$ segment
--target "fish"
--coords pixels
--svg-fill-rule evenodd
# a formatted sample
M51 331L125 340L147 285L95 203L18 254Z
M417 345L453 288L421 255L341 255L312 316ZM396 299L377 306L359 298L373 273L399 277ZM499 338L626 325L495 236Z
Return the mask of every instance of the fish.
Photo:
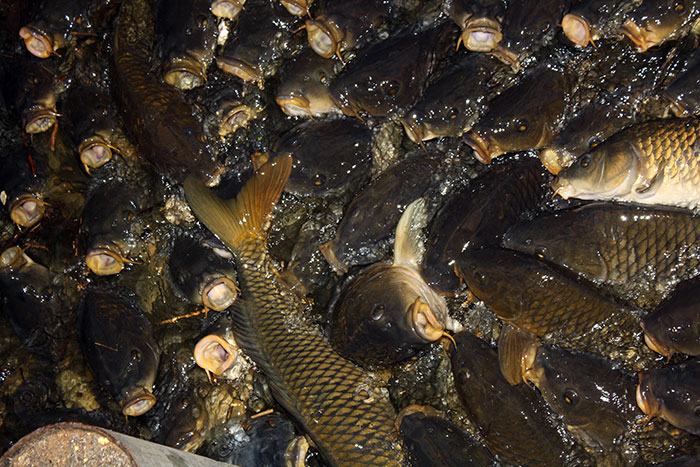
M370 150L372 142L372 132L366 125L354 119L338 119L326 121L311 121L300 124L281 136L280 141L272 147L275 154L290 154L293 158L294 164L290 178L284 190L297 196L327 196L343 192L358 186L362 186L368 181L372 165L372 158Z
M332 114L341 113L331 97L329 86L331 81L337 73L336 68L337 62L323 58L309 48L305 48L289 60L280 74L280 83L276 92L275 100L285 114L289 116L307 116L311 118Z
M573 85L570 76L563 72L551 69L544 65L540 65L517 84L507 89L491 101L489 109L471 130L463 135L463 139L474 151L475 157L484 164L490 163L492 159L505 153L544 147L553 139L561 124L567 105L567 100Z
M45 132L54 127L58 120L59 114L56 107L59 95L65 90L57 78L59 66L59 62L54 57L46 60L30 56L28 57L17 57L12 60L13 74L12 79L8 79L3 85L9 102L11 102L21 118L24 131L30 134L35 134Z
M313 0L279 0L282 4L289 12L291 14L298 16L310 16L310 8L313 3Z
M654 1L650 0L643 0L640 6L631 11L618 31L631 41L637 48L639 52L644 52L667 41L677 39L684 36L690 29L696 27L694 24L700 15L700 7L694 2L690 2L671 0Z
M609 358L619 359L636 344L638 337L638 319L635 310L614 300L610 295L586 280L567 270L519 252L495 247L487 247L482 249L467 249L457 259L456 266L459 277L463 279L471 292L504 322L535 335L550 343L556 343L573 350L595 351Z
M342 62L342 53L354 48L369 35L380 28L389 18L391 11L391 3L384 0L344 0L335 2L330 2L319 8L314 17L306 20L305 25L309 45L317 54L324 58L330 58L337 55Z
M553 411L562 416L567 429L600 463L604 459L612 465L624 465L625 445L623 438L631 430L636 419L642 416L636 405L635 398L636 383L634 378L619 370L613 368L610 362L592 355L573 353L560 348L536 345L528 349L524 358L523 378L534 383Z
M700 130L700 118L679 119L670 118L641 123L626 128L579 157L575 164L561 172L552 184L552 188L564 199L570 198L625 201L643 204L675 206L694 209L700 200L700 173L695 155L700 144L697 135Z
M593 282L606 285L615 295L632 300L639 296L639 306L647 309L655 307L679 281L695 276L700 272L700 239L695 238L700 225L700 219L684 210L596 202L572 209L555 211L511 228L504 236L503 245L507 248L519 251L565 267Z
M441 177L438 172L439 161L434 157L427 157L421 153L409 155L383 172L357 195L346 208L332 240L320 246L322 253L335 272L342 275L347 272L349 267L364 264L370 264L381 259L381 254L373 253L374 247L388 241L394 232L401 214L401 208L417 198L427 195L435 184Z
M686 362L658 369L647 370L639 373L639 382L636 393L636 400L639 407L648 417L659 417L674 426L695 435L700 435L700 421L698 415L700 411L700 364L696 358Z
M416 144L443 136L458 137L470 129L486 110L489 100L488 93L497 92L498 87L503 86L498 81L492 82L493 75L499 71L499 62L479 54L470 54L443 73L427 87L422 97L406 115L400 119L408 137Z
M228 258L222 257L213 249L206 246L192 238L183 236L175 240L168 261L169 276L179 292L192 303L203 306L207 309L217 311L223 311L234 302L238 295L238 288L236 280L235 264Z
M223 18L233 19L237 17L239 13L243 10L246 0L212 0L210 10L216 17Z
M496 351L487 343L467 331L454 335L456 344L450 351L450 356L455 384L460 400L469 420L484 440L488 449L502 461L514 465L544 466L565 465L566 461L565 445L561 436L546 418L546 412L541 400L534 390L526 385L511 386L501 375Z
M43 158L38 158L32 166L34 159L30 160L27 150L21 143L6 145L0 152L0 159L3 169L0 173L0 192L4 194L3 204L6 208L12 222L21 228L30 228L40 223L46 212L47 206L45 197L46 185L49 175L49 169Z
M464 0L453 0L446 3L449 15L462 31L457 46L461 43L469 50L479 52L489 52L494 49L503 37L501 23L505 14L506 4L503 0L480 0L476 1Z
M207 70L214 58L214 49L216 45L217 29L215 18L210 11L211 2L207 0L187 0L167 1L161 0L157 2L155 31L159 39L157 44L163 67L163 78L165 82L179 89L188 90L201 86L205 83Z
M209 417L204 402L195 389L190 387L189 391L177 395L170 404L168 411L161 421L162 425L165 429L159 440L161 444L189 452L195 452L205 441L204 437L209 427Z
M152 408L156 401L153 391L160 355L158 347L153 337L149 321L131 297L122 297L112 290L94 287L87 292L79 321L80 342L85 357L101 385L110 392L122 408L122 413L127 416L140 416Z
M33 55L39 58L45 59L58 54L57 52L67 46L75 38L74 33L86 32L90 29L89 12L91 4L90 0L71 0L58 3L45 0L37 3L34 17L31 21L19 29L19 35L24 42L27 50Z
M243 354L237 344L233 332L233 321L229 316L223 315L216 320L204 333L204 337L200 338L194 348L193 354L196 364L208 373L231 380L237 380L248 366L243 357Z
M637 6L641 5L642 0L583 0L578 2L562 17L561 24L564 33L569 40L578 47L596 46L596 41L613 36L625 20L627 15Z
M671 111L677 118L682 118L694 116L698 116L700 104L700 54L697 53L692 56L691 61L686 71L678 75L666 88L662 93L662 97L668 102Z
M405 110L416 103L424 91L429 76L434 67L448 51L444 43L453 32L453 24L443 24L421 31L411 27L396 34L383 41L371 44L359 51L357 56L337 75L330 85L331 97L345 115L362 117L364 115L383 117Z
M292 157L283 156L266 163L245 185L233 201L223 201L211 193L199 179L187 178L184 185L186 199L197 218L220 238L232 252L238 266L243 301L247 304L233 310L235 341L266 375L274 397L300 424L311 437L326 461L332 465L359 463L370 465L402 465L402 455L394 426L395 412L387 397L380 392L372 391L364 374L353 364L336 353L319 332L300 323L293 324L290 318L298 311L300 304L278 279L267 250L266 232L274 206L292 169Z
M394 247L394 263L378 263L367 268L345 285L334 307L330 325L330 342L344 356L361 365L372 364L388 365L409 358L428 343L436 341L442 337L448 324L447 306L445 300L427 285L421 275L420 266L423 250L420 234L427 220L425 202L421 197L408 205L397 225Z
M411 405L402 410L398 416L397 423L404 438L404 442L411 465L417 465L429 467L456 467L460 466L473 467L496 465L490 451L472 436L446 418L430 406Z
M120 110L129 133L134 136L146 160L158 170L175 173L179 176L186 174L197 174L212 184L218 180L220 168L213 157L206 151L201 123L193 116L194 112L180 91L164 83L151 72L151 52L155 39L154 12L147 0L125 0L121 5L114 32L113 63L111 76Z
M646 315L642 320L641 325L644 331L645 341L649 348L669 358L675 353L681 353L696 356L700 356L700 311L696 293L700 280L695 278L680 283L666 300L652 312Z
M536 209L550 192L548 186L550 178L535 158L507 158L501 163L495 163L469 182L467 186L450 195L433 219L426 239L426 251L423 262L423 276L429 285L442 293L454 293L461 283L455 273L454 262L465 248L476 248L487 245L498 245L503 232Z

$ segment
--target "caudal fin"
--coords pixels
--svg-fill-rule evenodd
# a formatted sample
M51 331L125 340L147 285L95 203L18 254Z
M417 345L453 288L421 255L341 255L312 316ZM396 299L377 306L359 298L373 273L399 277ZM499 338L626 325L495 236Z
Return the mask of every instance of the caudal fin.
M286 154L277 157L260 168L241 190L234 200L223 200L214 194L197 178L190 177L184 181L185 196L196 217L233 250L238 250L242 243L253 238L264 239L268 228L273 209L281 194L292 168L292 157Z

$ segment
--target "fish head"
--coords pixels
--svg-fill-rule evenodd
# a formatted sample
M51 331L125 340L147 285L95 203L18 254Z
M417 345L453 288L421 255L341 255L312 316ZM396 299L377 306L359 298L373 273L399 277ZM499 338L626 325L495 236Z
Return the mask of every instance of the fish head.
M48 58L54 53L56 44L52 35L44 31L40 27L29 25L21 28L19 32L20 37L24 40L27 50L33 55L39 58Z
M651 370L640 373L636 396L638 406L649 417L660 417L673 425L696 435L700 434L700 364L695 360L690 362L656 370Z
M232 134L238 129L246 126L250 120L254 119L257 113L255 109L248 105L237 100L227 100L220 103L217 113L217 120L219 124L219 135L222 137Z
M236 359L240 352L235 342L231 342L216 333L212 333L199 340L195 346L194 351L194 357L198 366L218 376L223 374L227 370L235 363Z
M280 0L283 6L287 9L289 13L298 16L304 16L309 14L309 9L313 0Z
M494 19L486 17L473 17L467 23L461 35L461 39L467 49L472 51L481 52L489 52L494 49L503 38L500 23Z
M125 259L114 245L110 246L96 247L91 249L87 252L85 261L89 270L98 275L109 275L118 274L124 267Z
M13 222L19 226L25 228L31 227L38 223L44 216L46 205L43 201L36 196L30 193L24 193L16 198L9 206L10 217Z
M572 197L584 199L608 199L618 196L624 196L630 192L637 177L637 153L632 144L622 141L611 144L605 144L598 146L593 150L584 154L570 167L562 171L553 182L552 187L554 191L565 199Z
M680 35L682 28L693 18L697 16L698 8L691 2L683 0L665 0L657 2L643 2L642 6L634 11L618 31L625 36L642 52Z
M693 305L684 307L676 302L675 306L663 305L653 312L645 316L641 323L646 344L652 350L667 357L671 357L675 351L695 355L700 351L700 315L693 299Z
M315 19L307 19L305 24L308 37L308 41L312 49L320 56L326 58L330 58L339 53L344 34L339 25L331 18L319 14Z
M227 18L231 19L236 17L242 10L246 0L214 0L211 5L211 10L214 15L221 18Z

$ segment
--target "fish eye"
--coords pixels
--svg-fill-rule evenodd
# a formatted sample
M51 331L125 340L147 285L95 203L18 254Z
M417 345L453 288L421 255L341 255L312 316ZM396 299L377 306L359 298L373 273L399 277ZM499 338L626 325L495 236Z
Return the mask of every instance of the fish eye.
M326 180L325 176L321 174L316 174L312 177L312 181L313 185L319 187L324 185Z
M134 361L139 362L141 361L142 357L141 353L137 350L135 349L131 351L131 356Z
M372 310L371 314L372 320L376 321L380 320L383 316L385 309L385 305L380 303L381 304L375 304Z
M319 81L320 83L325 85L328 81L328 77L324 74L326 73L320 73Z
M565 403L567 405L572 407L576 405L579 401L579 396L577 392L572 389L568 389L564 391L562 395L562 399Z
M454 107L452 107L449 112L448 117L451 119L453 119L457 117L459 113L458 109Z
M383 87L385 88L385 92L387 95L392 97L398 94L400 87L399 83L397 81L393 80L392 81L386 82L384 83Z
M673 6L674 11L679 13L683 11L684 11L685 7L684 3L681 1L677 1L676 3L675 1L674 8Z
M584 153L579 160L579 165L584 168L586 168L590 165L591 159L591 155L588 153Z
M525 120L520 120L517 124L517 131L521 133L527 131L528 127L528 122Z
M535 249L535 254L538 258L543 259L547 258L548 251L547 247L543 246L537 246Z
M588 145L589 149L592 149L599 145L602 142L600 138L596 136L592 136L588 141Z

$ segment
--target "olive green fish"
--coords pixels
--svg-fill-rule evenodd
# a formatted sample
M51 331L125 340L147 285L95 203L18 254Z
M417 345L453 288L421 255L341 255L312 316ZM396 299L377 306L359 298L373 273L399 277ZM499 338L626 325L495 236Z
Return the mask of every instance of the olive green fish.
M191 177L185 181L185 194L195 215L231 249L237 262L244 304L233 311L235 337L238 344L262 369L278 402L290 412L307 431L327 461L333 465L401 465L403 455L394 423L396 414L387 397L372 389L371 382L356 366L335 353L319 332L293 319L300 306L289 289L281 283L270 260L266 244L266 230L275 204L291 171L292 161L291 156L283 155L264 165L231 202L216 197L199 181Z

